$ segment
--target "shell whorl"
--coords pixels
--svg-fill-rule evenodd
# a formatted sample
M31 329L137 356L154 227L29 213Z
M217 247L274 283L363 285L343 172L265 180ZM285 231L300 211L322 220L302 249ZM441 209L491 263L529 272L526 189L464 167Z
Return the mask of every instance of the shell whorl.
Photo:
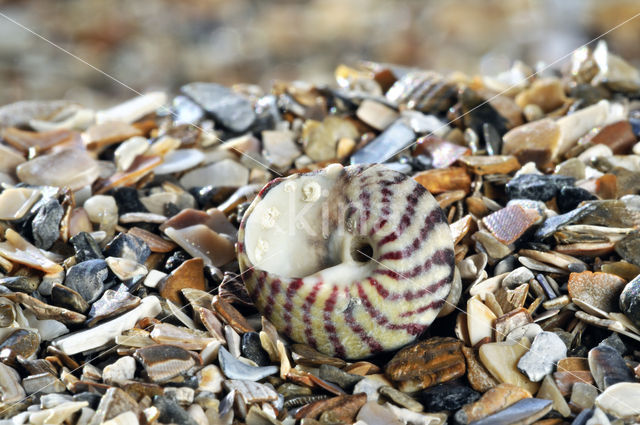
M308 344L322 352L346 358L361 358L380 351L396 349L412 341L430 325L440 310L450 290L454 267L453 243L445 217L431 194L411 178L380 165L343 167L335 165L313 173L296 175L272 181L259 193L245 213L238 234L238 259L244 282L257 308L281 332L295 341ZM260 217L252 218L252 214L265 216L265 205L271 204L284 209L280 196L286 191L303 198L309 195L307 187L317 178L325 189L318 199L311 201L323 204L311 212L310 222L319 230L311 236L299 235L299 226L293 226L294 235L280 234L280 239L289 236L301 246L283 245L285 252L256 253L261 243L269 245L259 236L268 230L258 224ZM268 254L288 256L275 267L269 265ZM289 187L275 194L286 183ZM286 240L281 239L275 243L287 244ZM288 182L301 182L299 186ZM305 275L295 275L296 270Z

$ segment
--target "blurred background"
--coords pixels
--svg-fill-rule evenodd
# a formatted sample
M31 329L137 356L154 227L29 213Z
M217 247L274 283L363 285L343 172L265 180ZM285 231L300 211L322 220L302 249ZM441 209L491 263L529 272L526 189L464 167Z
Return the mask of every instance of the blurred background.
M459 70L469 73L493 74L507 69L515 58L533 65L540 61L553 61L639 12L640 2L636 0L419 0L397 1L373 0L153 0L147 1L105 0L0 0L0 11L137 90L162 89L174 92L184 83L199 80L231 84L240 82L253 83L268 88L274 79L289 80L300 79L317 83L333 83L333 70L341 63L353 65L360 60L387 62L446 71ZM26 99L70 98L93 107L99 107L132 97L132 92L0 16L0 104ZM639 17L605 36L611 50L638 65L640 57L640 21Z

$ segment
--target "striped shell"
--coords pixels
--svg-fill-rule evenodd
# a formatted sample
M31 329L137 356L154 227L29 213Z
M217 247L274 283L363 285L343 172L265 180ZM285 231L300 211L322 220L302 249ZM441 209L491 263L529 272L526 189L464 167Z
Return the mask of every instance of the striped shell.
M454 268L453 240L443 212L429 192L414 180L381 165L344 167L332 165L322 170L276 179L265 186L246 211L239 229L237 246L239 263L245 284L258 309L282 333L297 342L305 343L324 353L345 358L362 358L380 351L396 349L412 341L428 327L437 315L450 291Z

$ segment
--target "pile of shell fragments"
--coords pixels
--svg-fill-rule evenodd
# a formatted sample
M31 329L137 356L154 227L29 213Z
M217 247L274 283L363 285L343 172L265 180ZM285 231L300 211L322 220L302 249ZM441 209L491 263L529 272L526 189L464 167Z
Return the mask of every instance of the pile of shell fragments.
M66 101L28 101L0 107L0 424L319 424L629 424L640 418L640 103L640 72L600 44L594 50L579 49L560 71L544 70L527 80L533 70L520 62L498 76L468 77L366 63L357 68L338 66L335 87L276 82L268 94L256 86L223 87L212 83L188 83L172 101L164 93L149 93L100 112ZM272 178L319 169L331 164L381 163L416 180L433 194L450 225L456 262L455 280L438 319L408 347L362 359L340 359L283 337L255 308L242 280L235 250L239 223L253 198ZM311 323L329 329L321 311L308 316ZM357 316L354 326L373 317Z

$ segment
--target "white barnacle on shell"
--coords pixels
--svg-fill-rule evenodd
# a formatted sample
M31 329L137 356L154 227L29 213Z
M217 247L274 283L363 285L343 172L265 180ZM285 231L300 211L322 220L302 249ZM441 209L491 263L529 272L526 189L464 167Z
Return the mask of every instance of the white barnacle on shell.
M432 195L413 179L380 165L343 167L335 164L321 170L274 180L263 189L244 214L238 235L238 258L245 284L258 309L281 332L295 341L308 344L325 353L348 358L362 358L379 351L396 349L412 341L429 326L443 306L450 291L454 273L453 242L446 219Z

